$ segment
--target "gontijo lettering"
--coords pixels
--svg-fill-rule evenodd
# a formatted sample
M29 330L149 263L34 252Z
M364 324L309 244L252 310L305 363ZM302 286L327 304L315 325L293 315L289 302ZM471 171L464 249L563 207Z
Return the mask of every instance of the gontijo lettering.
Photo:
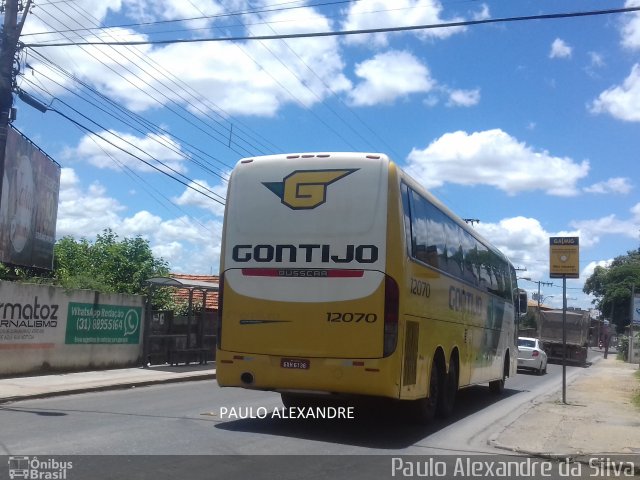
M248 262L252 261L264 263L271 262L279 263L303 261L308 263L318 261L322 263L334 263L341 264L354 262L361 263L375 263L378 259L378 247L374 245L348 245L338 250L334 246L326 244L272 245L268 244L261 244L255 245L246 244L242 245L235 245L232 250L232 259L237 262Z

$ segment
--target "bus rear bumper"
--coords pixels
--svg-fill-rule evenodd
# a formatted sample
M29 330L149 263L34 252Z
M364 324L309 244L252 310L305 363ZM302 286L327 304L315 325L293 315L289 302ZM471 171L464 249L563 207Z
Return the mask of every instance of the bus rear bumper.
M392 358L368 359L300 358L267 355L241 354L217 350L216 373L218 384L223 387L240 387L252 389L311 394L345 394L373 396L392 398L399 398L399 386L392 372L399 372L399 367L395 368Z

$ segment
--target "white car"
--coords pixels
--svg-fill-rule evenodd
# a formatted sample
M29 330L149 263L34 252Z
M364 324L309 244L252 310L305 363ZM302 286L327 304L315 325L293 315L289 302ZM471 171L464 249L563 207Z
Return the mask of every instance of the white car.
M518 369L530 369L536 371L540 376L547 371L547 356L543 349L539 339L526 337L518 337L518 361L517 363Z

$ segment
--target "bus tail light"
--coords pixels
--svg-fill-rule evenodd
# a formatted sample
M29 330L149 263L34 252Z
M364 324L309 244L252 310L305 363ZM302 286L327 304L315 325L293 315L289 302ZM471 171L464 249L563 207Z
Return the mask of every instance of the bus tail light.
M219 279L218 302L218 321L216 331L216 340L217 348L221 349L222 322L223 316L223 309L224 277L224 273L221 273Z
M399 288L397 282L391 276L385 275L385 291L384 314L384 332L383 357L387 357L395 351L397 345L398 333L399 307Z

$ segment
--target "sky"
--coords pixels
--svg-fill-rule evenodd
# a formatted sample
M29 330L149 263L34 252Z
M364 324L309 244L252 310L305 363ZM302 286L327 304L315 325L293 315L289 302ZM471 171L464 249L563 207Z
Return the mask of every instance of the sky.
M540 280L544 304L562 306L562 280L549 278L549 236L579 236L581 278L567 281L567 305L589 308L592 300L581 289L596 265L604 265L640 245L640 205L638 163L640 148L640 12L569 18L471 24L465 22L640 6L640 0L490 0L232 1L191 0L38 0L23 26L18 86L50 108L44 114L16 98L17 118L13 124L62 166L56 235L91 239L109 227L122 238L142 236L175 273L218 274L226 179L239 158L272 153L350 151L384 152L461 217L480 220L473 226L508 256L523 278L520 286L534 294ZM459 26L364 34L252 41L249 37L454 23ZM136 45L96 45L127 41Z

